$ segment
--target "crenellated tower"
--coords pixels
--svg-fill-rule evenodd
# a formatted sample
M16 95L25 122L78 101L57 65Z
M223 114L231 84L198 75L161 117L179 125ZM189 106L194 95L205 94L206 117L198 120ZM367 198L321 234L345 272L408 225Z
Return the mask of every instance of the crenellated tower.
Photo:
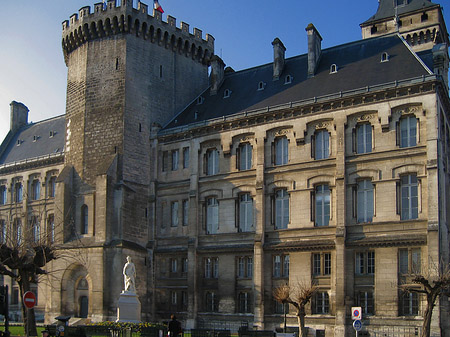
M166 22L162 21L162 14L156 11L149 15L147 5L141 2L133 9L133 0L123 0L121 6L117 6L115 0L109 0L105 7L103 3L95 3L93 14L90 7L83 7L68 20L63 22L63 34L62 45L68 72L66 118L66 164L72 165L83 180L92 183L100 168L110 162L115 155L121 156L123 180L145 183L149 179L141 172L149 172L150 161L148 147L149 131L152 123L164 124L208 86L208 65L210 56L214 54L214 39L210 34L203 39L201 30L196 28L190 33L188 24L183 22L177 27L175 18L168 16Z

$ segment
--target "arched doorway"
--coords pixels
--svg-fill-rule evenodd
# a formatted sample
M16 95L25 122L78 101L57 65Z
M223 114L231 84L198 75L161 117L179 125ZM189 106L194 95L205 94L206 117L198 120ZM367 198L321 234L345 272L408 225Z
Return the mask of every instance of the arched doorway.
M80 296L79 301L79 317L82 318L87 318L88 316L88 305L89 301L87 296Z
M64 274L62 279L61 304L61 314L81 318L88 318L90 313L89 306L89 299L92 288L91 280L86 268L79 264L74 264L69 267Z

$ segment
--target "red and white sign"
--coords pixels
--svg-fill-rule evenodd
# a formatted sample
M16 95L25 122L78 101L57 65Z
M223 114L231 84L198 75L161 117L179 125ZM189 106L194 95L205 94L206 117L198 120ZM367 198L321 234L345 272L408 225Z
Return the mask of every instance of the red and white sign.
M28 291L24 294L23 298L23 302L25 307L29 309L32 309L36 304L36 297L34 293L30 291Z
M360 307L352 307L352 320L361 320L362 316L362 308Z

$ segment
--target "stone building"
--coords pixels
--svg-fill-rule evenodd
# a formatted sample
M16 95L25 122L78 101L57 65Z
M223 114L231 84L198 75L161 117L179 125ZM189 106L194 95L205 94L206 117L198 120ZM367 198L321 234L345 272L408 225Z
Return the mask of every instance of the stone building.
M399 291L398 285L409 281L416 270L428 270L441 259L448 264L450 109L448 86L448 36L440 5L424 0L381 0L376 14L361 25L364 39L322 50L322 37L312 23L306 29L309 53L285 59L286 48L277 37L273 42L274 62L236 72L214 54L214 38L182 22L179 29L173 16L164 21L158 11L149 16L147 5L126 0L119 6L112 0L83 9L63 23L63 51L68 70L66 115L33 124L27 124L28 109L21 103L11 103L11 130L0 147L0 225L19 236L24 225L62 247L69 257L51 262L52 281L40 283L39 302L47 321L62 313L95 321L115 319L118 296L122 288L121 270L127 255L132 256L138 270L137 287L143 310L142 320L165 320L175 311L187 327L220 327L236 330L243 324L267 330L283 325L283 307L273 300L272 289L281 284L312 281L320 287L307 311L306 324L314 336L342 336L352 334L350 308L361 305L367 333L398 331L404 335L414 334L421 327L424 298ZM433 333L449 334L449 299L441 297L433 317ZM292 310L287 316L290 327L297 324Z

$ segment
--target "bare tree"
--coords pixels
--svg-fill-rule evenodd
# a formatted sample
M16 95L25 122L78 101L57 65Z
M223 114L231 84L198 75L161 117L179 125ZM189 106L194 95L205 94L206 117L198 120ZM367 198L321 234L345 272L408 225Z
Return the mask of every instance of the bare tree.
M296 308L296 315L298 320L299 332L299 337L307 337L307 332L305 328L305 314L306 316L305 308L312 298L317 291L319 287L310 283L297 281L297 283L292 287L288 285L282 285L274 289L273 294L275 300L283 305L287 303L290 304Z
M407 293L412 293L423 294L426 299L426 306L423 318L424 317L421 337L429 337L430 335L432 314L435 306L437 298L443 295L449 296L450 282L450 266L441 262L440 264L435 264L431 263L431 267L425 272L416 272L408 281L404 281L400 286L401 290Z

